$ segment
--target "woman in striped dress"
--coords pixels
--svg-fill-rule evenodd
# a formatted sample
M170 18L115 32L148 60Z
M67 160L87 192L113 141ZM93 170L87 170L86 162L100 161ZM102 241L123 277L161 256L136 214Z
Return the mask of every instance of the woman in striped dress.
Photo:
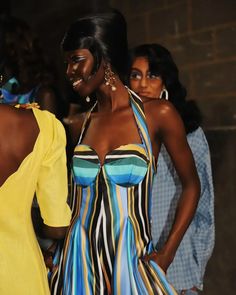
M197 205L199 193L199 182L191 152L187 143L182 121L172 105L165 100L151 100L143 103L140 98L123 85L122 81L126 71L127 55L126 23L122 15L117 10L106 13L93 14L79 19L69 27L62 44L67 64L67 75L74 89L83 97L92 94L96 96L97 101L91 110L84 116L79 117L75 128L79 137L76 145L72 162L72 173L73 179L71 205L73 212L73 219L62 249L56 253L55 260L57 264L51 276L51 294L81 294L85 295L100 294L144 295L153 294L177 294L165 277L165 273L191 220ZM168 240L162 249L156 252L153 246L151 234L151 191L153 175L156 171L155 164L162 142L169 150L181 179L183 192L176 215L176 219Z

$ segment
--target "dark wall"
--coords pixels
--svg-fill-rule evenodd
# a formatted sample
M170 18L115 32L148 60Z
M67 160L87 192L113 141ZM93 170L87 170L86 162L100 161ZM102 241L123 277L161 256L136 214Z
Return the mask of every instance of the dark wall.
M232 125L236 124L236 24L236 0L148 0L144 1L140 0L129 0L125 1L113 0L111 3L122 11L126 16L128 22L130 46L134 46L144 42L157 42L162 44L171 50L180 69L182 78L188 88L189 96L197 100L205 117L205 126L209 127L225 125Z
M236 156L235 152L236 144L236 128L230 128L222 130L215 130L207 131L206 133L211 150L215 193L215 214L216 236L216 242L213 254L207 268L204 293L202 294L209 295L234 294L236 289L236 281L235 277L236 273L236 261L235 257L236 241L235 235L236 231L236 220L235 216L236 200L236 183L235 179L236 171Z

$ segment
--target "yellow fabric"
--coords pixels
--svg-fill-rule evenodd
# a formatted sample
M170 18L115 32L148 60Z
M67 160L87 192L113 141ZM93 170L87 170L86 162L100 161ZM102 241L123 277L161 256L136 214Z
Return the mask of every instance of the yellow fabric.
M0 198L1 202L0 209L0 295L50 295L47 279L47 272L39 246L36 239L31 220L31 206L36 187L37 197L44 223L51 226L66 226L70 224L71 213L69 207L66 202L67 196L67 178L65 150L65 134L63 126L53 115L46 111L41 111L37 109L32 109L39 125L40 131L33 150L24 160L16 172L12 174L0 188Z

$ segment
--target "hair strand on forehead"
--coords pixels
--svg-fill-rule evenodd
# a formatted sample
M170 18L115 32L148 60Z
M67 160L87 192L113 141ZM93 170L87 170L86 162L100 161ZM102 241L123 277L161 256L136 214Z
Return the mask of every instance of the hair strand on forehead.
M99 68L102 58L111 65L113 71L119 75L121 79L123 79L127 69L128 51L127 35L126 22L122 14L116 10L112 10L108 12L89 14L78 19L70 25L62 41L61 46L64 51L70 51L78 49L88 49L94 57L95 62L94 67L94 72Z

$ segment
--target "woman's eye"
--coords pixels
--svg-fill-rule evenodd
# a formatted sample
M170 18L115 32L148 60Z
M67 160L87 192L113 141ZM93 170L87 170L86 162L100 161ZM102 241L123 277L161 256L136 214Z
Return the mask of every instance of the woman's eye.
M74 64L79 63L84 60L87 59L83 56L75 56L71 58L72 63Z
M152 79L160 79L160 76L156 74L151 74L150 72L147 76L147 78Z
M141 77L140 73L136 72L131 72L130 77L130 79L134 79L141 80L142 77Z

